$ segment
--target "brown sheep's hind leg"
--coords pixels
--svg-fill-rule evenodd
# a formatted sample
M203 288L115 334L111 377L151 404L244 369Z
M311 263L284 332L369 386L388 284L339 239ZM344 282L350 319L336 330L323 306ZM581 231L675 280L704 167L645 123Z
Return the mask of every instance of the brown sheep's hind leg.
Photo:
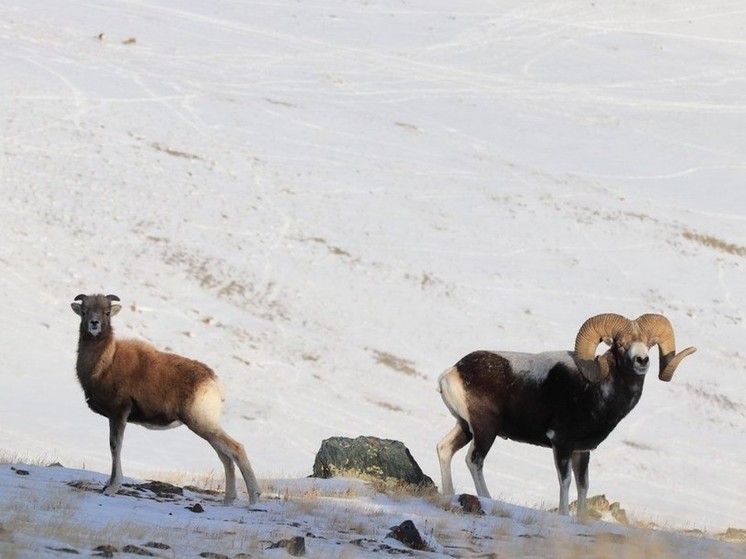
M253 504L257 502L260 494L259 486L249 460L245 452L243 445L232 438L221 429L205 437L208 441L219 454L228 459L231 463L230 471L233 485L232 492L233 496L229 500L228 473L229 469L226 464L226 493L225 502L230 503L235 497L236 492L235 487L235 475L233 471L232 462L237 465L246 485L250 503Z
M188 412L182 420L189 429L209 443L217 453L225 468L226 480L226 492L224 501L228 504L236 498L235 475L232 463L237 465L246 484L250 503L254 504L258 499L260 491L252 468L242 445L232 438L220 427L219 422L222 406L222 391L217 383L209 383L204 385L195 396Z

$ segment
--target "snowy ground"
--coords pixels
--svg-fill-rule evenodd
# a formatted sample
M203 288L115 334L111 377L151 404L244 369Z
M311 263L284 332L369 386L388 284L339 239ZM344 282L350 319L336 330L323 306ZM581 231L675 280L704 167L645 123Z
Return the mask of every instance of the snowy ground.
M251 507L240 503L230 506L221 505L219 497L194 486L153 485L130 479L122 493L112 498L100 494L105 475L56 467L21 466L0 465L0 494L5 504L0 516L0 556L21 558L56 557L81 554L85 556L130 556L234 558L298 556L300 546L288 547L287 543L301 538L304 555L315 559L395 556L448 557L537 557L594 558L598 557L657 558L702 557L716 559L742 556L746 546L743 532L714 535L631 528L607 520L581 523L547 512L482 500L486 515L465 514L454 498L453 502L437 495L409 496L396 489L390 493L376 491L362 481L342 479L264 480L262 502ZM421 539L420 549L413 550L392 536L392 528L408 520L413 522Z
M79 292L117 293L126 307L114 321L119 335L143 338L211 364L229 389L224 426L246 445L259 478L294 480L308 475L321 440L333 436L375 435L404 441L427 474L439 479L434 446L454 423L433 388L439 373L472 349L569 350L581 321L598 312L664 313L675 326L679 346L700 348L680 366L670 385L650 378L641 402L591 458L591 493L604 493L634 517L675 529L746 528L746 353L743 349L746 296L746 105L746 11L730 2L591 3L574 1L370 2L293 2L42 0L0 3L0 231L0 286L6 298L0 336L0 450L55 459L70 467L105 473L109 467L106 423L86 408L74 375L77 320L68 305ZM486 481L498 501L542 510L556 506L558 487L547 450L498 441L486 461ZM132 427L125 433L124 474L155 479L176 472L221 471L213 452L185 429L163 433ZM474 490L460 454L454 464L457 492Z

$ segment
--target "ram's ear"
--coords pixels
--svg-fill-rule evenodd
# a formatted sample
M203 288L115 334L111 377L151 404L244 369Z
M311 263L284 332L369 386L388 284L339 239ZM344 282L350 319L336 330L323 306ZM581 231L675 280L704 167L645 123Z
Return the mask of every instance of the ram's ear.
M79 303L72 303L71 306L72 309L77 315L82 316L82 305Z
M117 314L121 311L122 307L121 305L117 304L113 304L111 307L110 312L111 310L111 315L113 316Z
M614 338L610 336L605 336L601 338L601 341L607 345L607 346L612 347L614 343Z

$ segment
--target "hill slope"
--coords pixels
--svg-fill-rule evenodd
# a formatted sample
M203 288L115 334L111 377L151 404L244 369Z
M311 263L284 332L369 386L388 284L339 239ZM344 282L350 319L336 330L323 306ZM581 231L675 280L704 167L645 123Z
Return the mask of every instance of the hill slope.
M86 409L74 376L76 319L67 305L78 292L116 292L126 307L116 320L117 334L145 339L211 364L228 388L224 426L246 446L260 478L307 476L321 440L334 435L374 435L405 441L429 476L438 479L434 446L453 424L433 387L439 372L473 349L544 350L570 348L581 321L597 312L663 313L672 320L680 346L698 346L669 386L650 379L641 403L591 458L591 490L622 502L631 514L673 527L718 530L743 526L745 508L746 356L743 352L746 256L744 166L743 14L722 0L694 6L666 0L651 5L603 7L582 2L427 2L271 2L39 1L33 6L3 6L0 31L2 145L0 287L7 300L0 329L0 448L106 472L109 462L105 421ZM499 441L486 461L486 480L498 500L531 507L555 507L557 488L548 451ZM133 426L125 433L124 474L148 477L161 471L221 471L212 451L185 430L154 434ZM455 482L462 492L473 489L466 469L456 463Z

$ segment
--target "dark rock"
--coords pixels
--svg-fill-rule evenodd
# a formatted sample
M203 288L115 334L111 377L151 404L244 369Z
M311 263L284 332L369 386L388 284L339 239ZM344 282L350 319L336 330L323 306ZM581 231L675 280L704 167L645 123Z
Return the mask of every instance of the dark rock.
M81 553L77 550L72 548L68 548L64 547L60 548L47 547L49 550L60 553L74 554L78 554Z
M111 558L115 556L113 555L118 552L117 548L111 545L105 544L107 545L100 545L94 548L94 555L107 558Z
M391 532L385 537L389 538L393 538L401 542L411 549L429 551L429 547L424 542L417 528L411 520L406 520L399 525L390 528Z
M11 470L15 472L18 475L26 476L30 475L30 472L27 470L22 469L18 469L14 467L11 467Z
M388 482L394 481L424 487L435 487L432 479L425 475L404 444L399 441L360 436L354 439L343 437L335 437L324 440L315 458L312 477L329 478L336 476L349 476L378 479Z
M101 486L92 482L84 480L74 480L66 483L67 485L77 490L83 491L94 492L101 492Z
M190 485L186 485L183 489L190 491L194 493L201 493L199 494L214 496L222 494L222 492L220 491L205 488L201 488L196 486Z
M203 552L199 554L199 556L205 559L231 559L229 556L217 553L211 552Z
M154 542L150 542L143 544L145 548L146 547L156 549L167 550L172 548L168 545L164 543Z
M290 556L305 556L306 549L305 548L305 539L300 536L288 539L284 539L270 545L267 549L271 549L284 548Z
M135 545L128 544L123 547L122 550L123 553L128 553L141 556L154 556L153 553L145 549Z
M465 513L471 514L484 515L485 513L481 505L479 498L473 495L466 494L462 494L458 496L458 501L462 508Z
M134 487L139 490L146 490L151 492L160 497L166 496L171 497L175 495L183 495L183 488L168 483L157 481L147 481L149 482L134 485Z
M203 513L204 509L200 503L196 503L193 505L185 507L187 509L195 513Z

